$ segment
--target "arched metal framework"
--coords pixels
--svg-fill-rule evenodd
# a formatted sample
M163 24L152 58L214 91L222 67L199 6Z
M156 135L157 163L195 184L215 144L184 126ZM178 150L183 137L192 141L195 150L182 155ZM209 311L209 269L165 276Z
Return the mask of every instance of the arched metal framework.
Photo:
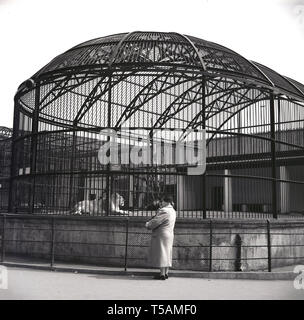
M179 215L186 217L248 216L258 214L296 213L303 211L303 176L297 174L299 168L303 168L304 142L303 131L304 107L304 86L258 63L250 61L231 50L220 45L190 36L173 33L147 32L131 32L94 39L81 44L58 56L19 87L15 99L13 146L9 207L10 212L30 212L69 214L76 202L106 196L105 207L95 214L104 215L109 213L109 198L112 192L119 192L125 199L125 206L136 215L149 214L149 204L162 194L169 194L174 197ZM152 164L123 164L119 153L120 164L114 166L101 164L97 158L98 152L107 139L100 139L99 131L109 128L120 132L119 145L141 146L141 133L147 130L150 136L158 130L206 130L207 168L205 175L189 176L184 165ZM167 152L167 145L163 141L160 153L161 160ZM131 128L127 136L121 135L121 130L127 126Z

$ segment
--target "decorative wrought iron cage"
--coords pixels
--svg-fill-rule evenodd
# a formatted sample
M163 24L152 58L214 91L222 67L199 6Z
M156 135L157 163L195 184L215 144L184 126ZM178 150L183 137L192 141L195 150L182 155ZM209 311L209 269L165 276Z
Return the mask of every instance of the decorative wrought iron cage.
M167 194L173 197L179 217L199 218L218 217L276 217L280 214L301 214L304 210L304 177L303 170L304 148L304 85L284 76L258 63L250 61L233 51L218 44L182 34L154 32L130 32L94 39L76 46L55 58L20 86L15 97L15 103L9 200L9 211L52 214L82 214L101 215L122 214L132 216L151 215L160 197ZM176 161L177 143L172 137L177 131L184 147L191 145L195 155L205 153L207 163L205 172L189 175L189 163ZM104 145L111 142L112 133L116 133L117 163L100 162ZM133 157L142 158L144 147L159 161L136 162ZM201 137L189 138L189 132L202 133ZM202 140L205 144L205 150L197 147ZM112 149L105 154L110 157L115 153ZM174 161L164 161L172 156Z

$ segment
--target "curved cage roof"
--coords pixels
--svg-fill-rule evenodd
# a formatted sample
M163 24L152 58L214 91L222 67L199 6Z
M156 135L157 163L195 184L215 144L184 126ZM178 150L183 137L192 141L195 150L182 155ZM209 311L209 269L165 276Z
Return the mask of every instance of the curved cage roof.
M273 70L258 63L248 60L237 53L221 45L191 36L188 36L176 33L150 32L144 32L136 31L129 33L124 33L112 35L91 40L80 44L74 47L62 54L56 57L32 77L34 79L44 75L65 72L70 69L78 68L83 69L100 67L107 68L122 68L136 65L137 68L151 66L165 66L198 69L207 74L214 76L220 75L230 77L240 78L244 81L249 81L261 86L272 88L292 95L304 101L304 85L296 81L283 76Z

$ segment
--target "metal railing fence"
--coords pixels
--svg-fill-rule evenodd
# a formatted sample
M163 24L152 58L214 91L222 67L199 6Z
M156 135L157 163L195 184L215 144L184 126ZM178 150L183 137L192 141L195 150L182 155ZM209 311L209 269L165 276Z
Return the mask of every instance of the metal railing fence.
M151 232L144 229L144 219L138 217L135 221L129 218L86 218L72 217L66 218L59 216L44 216L1 214L0 219L1 236L0 240L1 250L0 262L32 265L41 264L54 268L58 263L65 263L69 265L81 264L120 268L126 271L130 268L150 268L147 261L150 243ZM235 225L235 221L226 222L226 226L222 220L200 220L201 224L190 220L183 220L175 229L173 253L173 268L206 271L233 271L258 270L271 272L276 267L304 263L304 223L300 221L286 221L278 223L273 220L256 221L257 225L253 226L250 222L242 222L246 225L242 228Z

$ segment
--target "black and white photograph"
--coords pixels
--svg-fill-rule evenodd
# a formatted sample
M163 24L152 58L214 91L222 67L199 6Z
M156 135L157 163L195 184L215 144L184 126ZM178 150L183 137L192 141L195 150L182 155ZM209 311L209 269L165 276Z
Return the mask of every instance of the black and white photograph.
M218 300L304 300L304 0L157 0L151 1L129 0L0 0L0 300L99 300L108 303L99 313L106 319L175 316L189 316L198 319L204 312L197 301Z

